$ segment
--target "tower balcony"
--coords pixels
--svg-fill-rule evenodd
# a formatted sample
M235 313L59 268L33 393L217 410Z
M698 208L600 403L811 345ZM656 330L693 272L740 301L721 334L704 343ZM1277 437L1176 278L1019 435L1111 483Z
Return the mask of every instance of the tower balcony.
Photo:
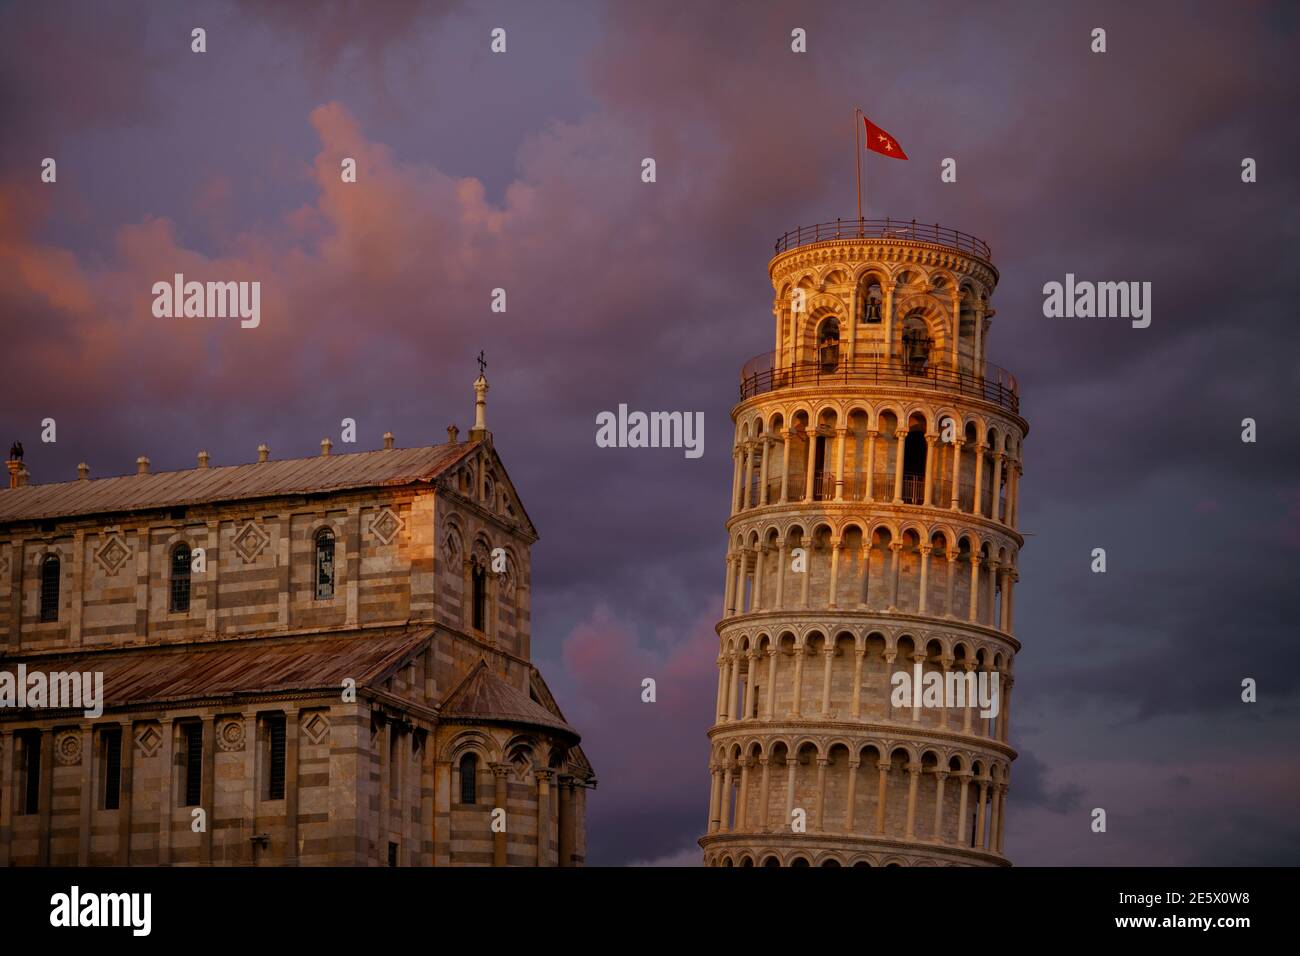
M909 244L924 243L939 246L954 252L978 257L991 267L991 250L987 242L969 234L937 224L928 224L887 218L883 219L843 219L799 227L784 234L775 243L775 255L803 246L823 242L842 240L876 239Z
M756 355L742 367L740 378L740 400L783 389L829 387L886 387L929 390L954 393L991 403L1013 414L1019 414L1018 384L1011 372L987 362L983 363L984 375L946 365L882 359L878 356L846 358L836 350L831 354L821 354L817 360L776 365L776 351Z
M870 495L864 475L844 475L842 496L837 499L835 474L818 470L814 475L812 501L860 503L864 502L893 503L894 474L876 471ZM902 503L920 507L924 502L925 475L904 473L902 485ZM936 479L934 493L935 507L944 508L952 497L952 479L946 475ZM959 485L959 509L966 514L974 513L975 490L973 481L962 481ZM806 502L803 476L794 476L788 479L787 495L790 503ZM763 502L759 476L753 476L743 505L746 509L759 507ZM767 485L767 503L780 503L781 478L769 478ZM981 489L981 516L991 514L993 494L991 486ZM1006 514L1006 486L998 491L999 514Z

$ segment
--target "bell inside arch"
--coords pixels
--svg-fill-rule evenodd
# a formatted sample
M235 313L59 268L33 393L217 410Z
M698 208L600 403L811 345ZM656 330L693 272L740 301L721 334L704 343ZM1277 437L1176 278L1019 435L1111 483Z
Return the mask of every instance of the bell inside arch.
M818 331L818 342L817 346L818 360L822 370L827 372L834 371L839 365L839 322L832 317L822 323Z
M928 366L933 345L933 339L929 336L922 320L909 318L904 330L902 338L902 357L910 372L920 372Z

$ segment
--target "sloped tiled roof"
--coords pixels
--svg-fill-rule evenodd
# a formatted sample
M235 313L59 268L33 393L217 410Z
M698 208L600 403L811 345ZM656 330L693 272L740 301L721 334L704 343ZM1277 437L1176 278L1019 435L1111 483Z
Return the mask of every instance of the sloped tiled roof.
M0 522L113 513L384 486L395 486L434 479L476 447L478 442L461 442L406 449L392 449L226 466L33 485L16 489L0 488Z
M577 731L560 718L493 673L484 660L480 660L461 683L447 697L438 708L441 720L476 722L492 722L538 726L560 731L578 738Z
M398 669L433 634L431 628L360 630L343 635L333 632L302 638L283 637L272 640L232 640L217 643L138 648L27 660L28 672L103 672L105 708L146 703L209 699L241 694L264 694L327 689L337 693L346 677L355 680L358 689L379 681ZM12 657L0 667L0 671L17 672L17 663Z

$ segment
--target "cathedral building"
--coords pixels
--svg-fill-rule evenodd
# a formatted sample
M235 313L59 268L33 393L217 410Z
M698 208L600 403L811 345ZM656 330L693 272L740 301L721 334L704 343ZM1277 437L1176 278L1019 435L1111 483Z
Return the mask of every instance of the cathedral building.
M962 232L911 222L853 220L800 228L779 240L768 270L774 289L775 349L745 365L735 408L734 469L715 724L710 731L711 796L703 859L710 866L1007 866L1003 845L1012 750L1008 743L1014 654L1014 597L1022 538L1017 529L1024 421L1015 380L986 359L997 273L987 244Z
M133 475L92 480L83 464L75 481L33 484L17 446L8 463L11 487L0 491L0 865L469 865L580 866L585 860L585 794L596 783L593 770L530 655L530 548L538 537L485 428L487 380L479 375L475 426L464 441L451 426L446 444L398 449L388 434L381 450L336 455L327 438L318 457L276 461L262 445L256 462L219 468L202 452L193 469L153 474L145 457Z

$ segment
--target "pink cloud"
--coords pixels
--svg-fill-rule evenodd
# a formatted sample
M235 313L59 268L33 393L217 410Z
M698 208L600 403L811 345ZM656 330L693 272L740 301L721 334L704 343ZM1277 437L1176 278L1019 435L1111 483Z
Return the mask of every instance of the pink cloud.
M636 855L645 858L679 853L681 842L691 841L693 821L702 833L708 790L708 749L706 730L712 724L716 689L717 638L709 619L703 616L677 640L652 647L640 645L632 628L617 619L607 607L599 607L564 641L563 658L573 687L565 702L566 714L584 731L584 747L597 770L601 786L592 798L593 834L605 820L608 835L628 838L637 832L629 827L629 820L641 817L646 830L664 833L675 824L686 829L681 841L673 846L641 849ZM642 681L647 677L656 681L656 702L642 702Z

